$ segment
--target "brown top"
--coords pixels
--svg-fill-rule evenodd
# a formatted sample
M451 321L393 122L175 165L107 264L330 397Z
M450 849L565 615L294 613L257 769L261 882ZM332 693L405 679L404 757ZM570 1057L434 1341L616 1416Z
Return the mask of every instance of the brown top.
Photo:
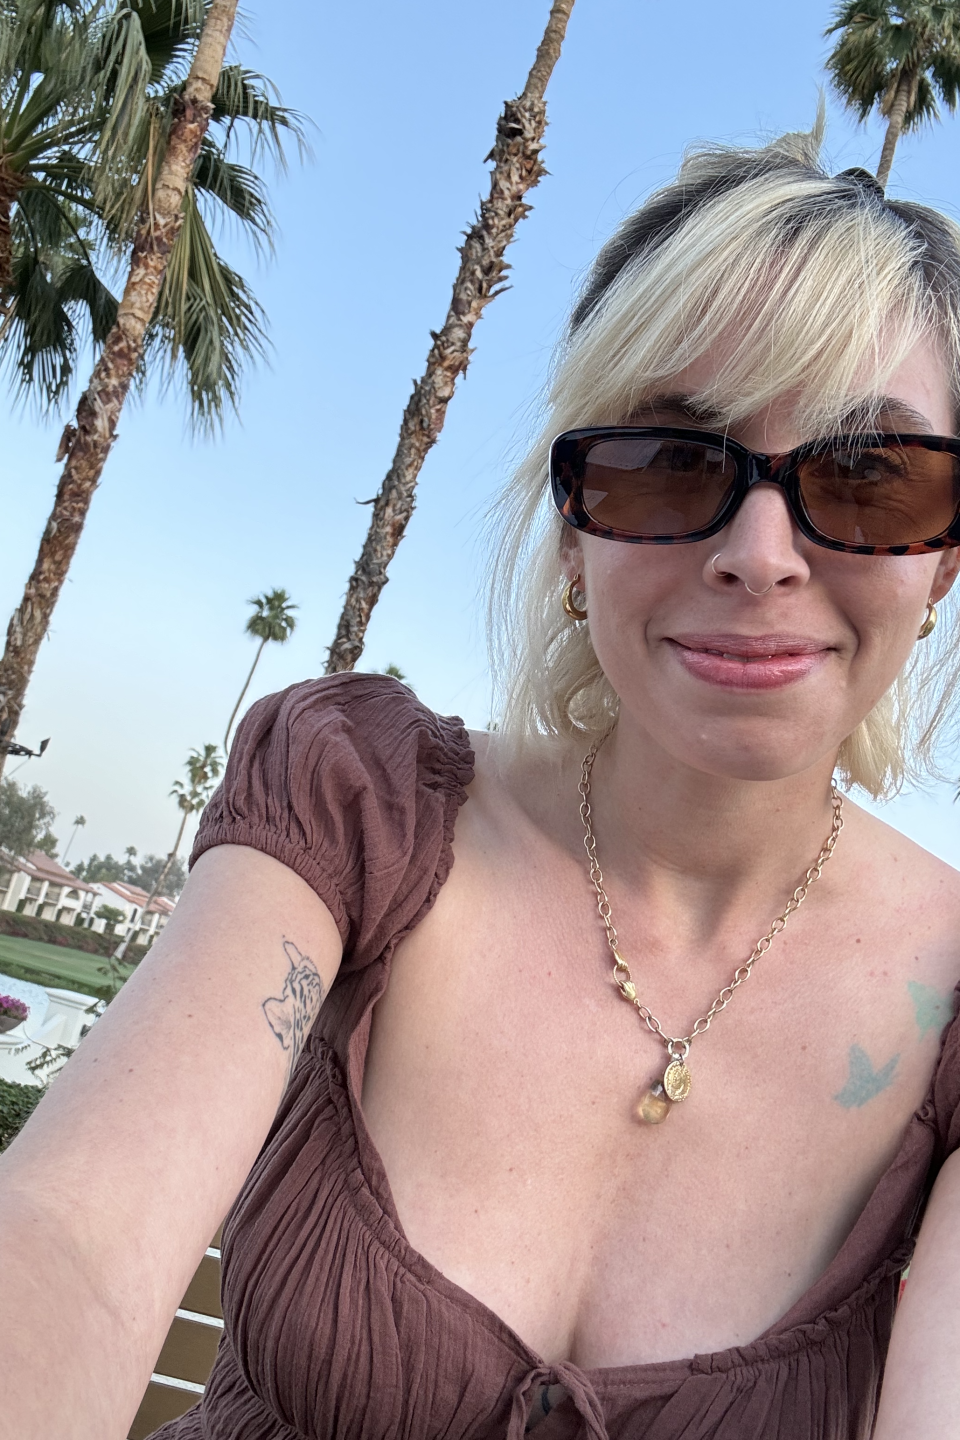
M590 1370L546 1362L483 1304L451 1282L410 1246L400 1225L383 1166L366 1129L359 1102L372 1008L387 987L395 944L426 914L451 868L454 824L473 770L469 741L460 721L432 715L402 684L383 677L347 675L302 684L255 704L238 731L225 778L204 816L192 858L218 843L238 843L270 854L303 876L330 909L344 938L344 960L265 1144L226 1224L223 1248L224 1336L204 1400L186 1416L156 1432L164 1440L485 1440L519 1440L541 1385L563 1384L570 1396L536 1427L540 1440L862 1440L870 1434L898 1288L929 1188L943 1160L960 1142L960 1019L949 1026L927 1099L906 1126L901 1147L827 1271L785 1316L750 1345L669 1362Z

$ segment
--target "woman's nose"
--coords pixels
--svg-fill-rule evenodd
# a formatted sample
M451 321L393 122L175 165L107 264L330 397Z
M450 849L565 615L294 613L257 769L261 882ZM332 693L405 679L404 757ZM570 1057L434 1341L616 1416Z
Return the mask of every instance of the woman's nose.
M766 594L778 587L791 589L806 582L810 576L809 567L798 545L801 539L780 486L762 482L750 490L733 519L719 534L707 543L709 554L704 566L704 577L708 584L726 589L741 583L751 595Z

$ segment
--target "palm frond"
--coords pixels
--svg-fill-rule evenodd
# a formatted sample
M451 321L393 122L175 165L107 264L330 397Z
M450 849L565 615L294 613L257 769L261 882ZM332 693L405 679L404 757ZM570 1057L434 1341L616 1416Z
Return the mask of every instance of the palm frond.
M77 222L66 210L62 201L51 188L35 184L27 184L19 195L18 204L22 221L29 227L32 248L39 252L47 251L54 253L75 238L78 232Z
M251 164L255 162L266 152L283 168L286 163L285 145L291 136L295 141L301 160L308 154L305 118L295 111L279 103L279 94L274 85L261 74L237 65L224 66L214 96L211 123L225 130L224 145L232 137L236 120L251 122L247 132L250 148Z
M116 320L118 305L118 299L101 279L92 263L79 256L63 267L58 276L59 293L64 304L80 306L89 326L90 337L97 348L102 345Z
M955 111L960 100L960 44L955 48L942 48L935 56L930 67L930 76L942 101L951 112Z
M6 0L0 7L0 95L7 99L18 90L29 90L31 77L46 70L51 59L61 54L69 66L73 52L73 37L86 29L90 13L101 5L103 0Z
M273 227L273 218L267 201L265 186L258 176L250 169L226 158L221 148L214 144L207 135L203 141L194 172L193 183L200 199L209 197L248 227L248 234L254 241L269 240Z
M222 260L203 221L192 187L184 198L184 221L172 252L157 309L147 337L147 360L161 364L167 386L177 377L183 379L189 396L191 424L200 431L216 431L222 424L226 407L238 409L241 376L245 361L264 357L267 347L264 312L244 280Z
M151 63L151 83L155 86L168 85L174 76L186 77L195 43L201 31L206 7L204 0L126 0L130 7L139 17L144 46Z
M56 408L65 395L72 377L78 348L77 327L47 268L35 253L28 251L14 259L14 295L10 319L3 337L2 363L14 382L21 401L35 395L44 408Z
M12 300L9 319L0 335L0 361L13 382L21 400L35 399L40 409L58 409L72 381L77 354L85 342L102 343L115 319L118 302L97 272L88 222L56 196L36 186L25 191L14 215L12 233L14 250Z
M145 42L140 14L128 4L121 4L108 17L100 32L95 63L97 72L95 106L104 116L98 147L100 158L108 170L129 168L128 158L132 151L138 154L142 151L142 137L148 121L149 87L154 72Z

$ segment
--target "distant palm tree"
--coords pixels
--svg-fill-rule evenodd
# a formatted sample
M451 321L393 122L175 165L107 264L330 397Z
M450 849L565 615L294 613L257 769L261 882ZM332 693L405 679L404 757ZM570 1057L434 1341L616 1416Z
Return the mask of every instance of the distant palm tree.
M252 665L226 727L223 745L224 752L229 754L229 736L238 712L249 687L265 645L271 642L282 644L289 640L296 627L296 617L291 613L299 607L292 602L287 592L282 589L275 589L250 599L248 603L255 607L254 613L248 620L245 627L247 633L259 638L260 642Z
M178 853L188 818L204 808L222 771L219 746L207 743L202 751L192 750L186 763L188 779L186 784L179 780L174 781L170 795L176 798L182 817L174 845L170 851L141 912L141 919L145 919L151 905L160 891ZM114 961L122 961L134 934L132 925L112 957Z
M32 572L11 619L0 667L0 721L14 738L30 679L116 432L119 415L130 389L153 371L187 389L194 425L214 428L237 399L242 364L265 348L264 314L244 279L217 254L208 224L216 216L234 218L255 242L269 243L272 219L261 179L232 156L238 135L248 134L252 162L267 149L282 163L284 133L304 141L301 119L275 102L269 81L237 65L222 65L238 0L0 0L0 351L21 392L49 410L63 400L84 332L100 353L73 420L62 433L57 459L66 461ZM99 277L98 266L114 267L128 265L126 286L119 302Z
M79 815L74 818L73 827L74 827L66 846L60 859L60 864L65 864L66 858L80 828L84 827L87 823L86 819L83 815Z
M876 176L884 189L888 182L897 143L903 131L919 128L925 121L939 119L938 99L954 112L960 92L960 0L844 0L837 8L827 35L840 32L840 37L826 64L837 92L864 122L876 106L888 122Z

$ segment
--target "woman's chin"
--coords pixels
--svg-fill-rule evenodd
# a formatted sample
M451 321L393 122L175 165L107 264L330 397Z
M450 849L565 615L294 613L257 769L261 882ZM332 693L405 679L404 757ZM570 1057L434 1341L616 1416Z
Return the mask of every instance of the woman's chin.
M787 735L780 726L776 735L761 734L722 736L716 734L716 721L686 743L680 726L665 737L662 747L674 760L689 769L721 779L750 782L772 782L783 781L821 767L832 769L840 744L827 737L815 740L808 731L801 735L792 729Z

